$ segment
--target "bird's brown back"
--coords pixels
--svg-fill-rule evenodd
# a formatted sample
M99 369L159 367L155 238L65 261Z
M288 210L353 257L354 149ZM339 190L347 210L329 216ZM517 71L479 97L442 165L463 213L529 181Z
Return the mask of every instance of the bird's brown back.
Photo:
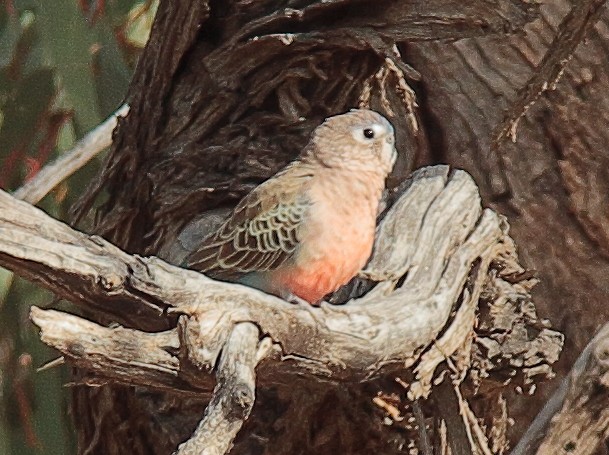
M216 233L206 238L198 249L187 258L186 266L204 273L215 278L233 280L244 274L255 271L266 271L275 269L285 262L294 252L298 244L298 231L310 204L307 194L307 187L313 176L313 168L305 162L294 161L273 177L257 187L240 201L228 218Z

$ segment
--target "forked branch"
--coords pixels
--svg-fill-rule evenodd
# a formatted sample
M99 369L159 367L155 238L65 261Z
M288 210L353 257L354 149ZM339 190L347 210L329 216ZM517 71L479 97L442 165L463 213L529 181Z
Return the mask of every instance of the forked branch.
M477 308L481 300L502 303L488 314L517 313L527 300L528 286L513 278L522 272L516 261L506 224L492 211L482 209L477 188L467 173L440 166L417 171L379 226L373 258L363 273L373 287L367 294L344 305L295 305L248 287L211 280L200 273L173 266L157 258L144 258L127 254L101 238L80 233L27 204L0 191L0 264L103 316L132 328L112 327L53 310L32 309L32 320L40 327L42 339L91 376L91 381L115 381L200 395L210 393L215 365L218 382L210 406L194 437L179 450L186 454L217 433L216 454L226 450L252 407L255 365L259 384L298 374L335 382L364 381L410 367L413 375L407 386L411 399L429 395L436 366L461 351L460 367L467 371L472 342ZM543 366L554 361L563 339L558 334L537 324L538 348L505 353L523 371L547 373ZM529 334L527 330L514 330L529 319L514 317L502 336L495 340L497 329L478 339L490 357L485 368L489 371L503 350L519 344L502 342L514 334ZM496 361L504 371L506 362Z

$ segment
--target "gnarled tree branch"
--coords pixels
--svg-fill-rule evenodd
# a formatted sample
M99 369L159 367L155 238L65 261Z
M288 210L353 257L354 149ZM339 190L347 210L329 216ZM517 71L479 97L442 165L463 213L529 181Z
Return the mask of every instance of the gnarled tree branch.
M435 368L458 351L470 354L476 309L484 292L486 301L492 284L495 300L506 291L506 302L525 293L527 288L501 280L506 290L498 290L497 273L512 273L513 247L506 233L506 224L492 211L482 209L477 189L469 174L439 166L418 171L379 225L374 255L364 273L374 286L365 296L342 305L322 304L319 308L292 304L245 286L215 281L196 272L176 267L154 257L146 258L129 255L101 238L80 233L51 218L39 210L0 191L0 263L66 297L132 328L108 327L54 310L32 309L32 319L42 330L42 339L95 378L201 394L211 390L210 374L220 364L214 398L192 442L218 425L225 430L220 446L227 447L244 419L226 422L226 392L235 386L226 359L246 355L248 372L261 360L257 370L260 384L297 374L309 374L326 381L365 381L411 366L412 378L404 383L411 399L429 395ZM251 334L252 342L236 353L232 343L236 328L252 326L265 337L265 349L272 354L262 360L258 354L258 335ZM523 368L537 368L539 363L556 361L553 351L515 354L537 359ZM548 346L560 350L561 338L549 336L549 329L542 329L539 338L546 336ZM495 342L494 357L502 349L490 334L486 346ZM468 369L460 353L461 368ZM247 404L243 415L247 416L251 404Z
M248 322L237 324L233 329L221 355L217 373L217 384L202 421L194 433L193 437L179 447L176 455L221 455L228 452L235 437L250 413L255 399L255 366L266 353L268 345L259 350L258 345L259 331L254 324Z
M190 360L210 371L234 323L252 320L281 347L285 363L339 379L363 379L388 364L402 364L413 357L416 350L429 344L444 327L454 303L458 300L473 264L481 258L485 264L480 269L488 268L492 248L500 241L502 234L499 218L491 211L482 212L476 188L470 177L460 170L449 176L446 169L439 175L424 175L415 181L406 195L404 204L396 204L381 227L381 231L393 230L392 244L383 235L379 240L369 273L374 276L386 275L392 280L353 305L315 308L305 305L287 305L284 301L251 288L212 280L196 272L181 269L155 258L143 258L126 254L102 239L85 235L43 215L40 211L3 194L0 201L3 207L0 231L0 262L22 274L38 280L61 295L101 310L127 324L134 324L133 315L150 319L166 318L169 322L173 314L190 315L183 334L186 339L199 338L196 344L205 346L205 352L189 352ZM472 314L483 281L474 275L472 290L464 296L462 307L469 307ZM399 230L400 219L419 219L426 227L416 234L416 241L412 242L412 232ZM375 270L375 263L386 261L399 264L395 269ZM390 292L407 268L408 276L400 288ZM468 319L462 332L468 333L472 325Z

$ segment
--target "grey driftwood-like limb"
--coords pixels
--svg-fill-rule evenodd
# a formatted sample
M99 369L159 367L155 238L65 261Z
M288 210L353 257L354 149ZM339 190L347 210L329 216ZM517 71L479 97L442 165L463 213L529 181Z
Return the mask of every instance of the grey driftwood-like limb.
M413 398L428 394L435 368L444 359L470 343L478 297L486 281L492 259L505 248L506 226L494 212L482 209L477 188L469 175L462 171L451 172L445 165L416 172L410 185L379 226L374 255L365 273L381 281L364 297L339 306L323 304L319 308L293 304L251 288L212 280L199 273L174 266L154 257L144 258L127 254L103 239L78 232L51 218L38 209L0 192L0 264L116 322L145 331L165 331L172 348L157 343L152 352L163 350L173 356L161 371L144 364L137 367L157 377L153 381L145 375L134 375L130 383L169 385L190 393L209 389L196 371L212 372L234 325L251 321L269 338L275 353L258 366L258 378L263 382L280 374L308 374L334 381L364 381L378 376L381 372L412 367L415 374L409 395ZM88 363L105 355L108 366L115 362L124 363L131 357L117 349L101 352L88 342L94 321L79 325L71 322L70 343L60 341L65 334L60 323L42 323L44 310L34 310L33 319L41 328L43 338L70 360L86 370L96 370ZM100 327L115 340L114 346L130 346L131 331ZM111 370L104 377L125 381ZM179 349L173 348L176 337L179 341ZM179 364L178 377L173 368Z
M253 323L239 323L232 330L222 351L216 373L217 383L210 402L206 409L204 417L190 439L179 446L176 455L223 455L229 451L235 437L252 410L255 399L255 367L262 357L258 353L259 330Z
M74 365L83 368L97 382L118 382L126 384L145 386L160 389L171 389L200 396L202 390L210 390L213 386L213 381L207 374L189 377L189 383L180 378L180 365L179 358L171 353L179 349L179 338L176 329L162 332L148 333L122 327L105 327L77 316L54 310L46 310L36 307L31 307L30 318L41 329L41 338L43 342L56 348ZM175 387L181 382L181 386Z
M66 361L79 367L82 384L113 382L163 389L201 398L211 394L215 376L218 381L206 413L193 437L181 447L181 453L201 453L201 446L211 453L226 453L253 405L254 367L258 386L287 382L296 375L324 382L361 382L396 373L410 400L429 395L438 376L435 369L445 361L462 381L467 373L483 378L505 364L498 354L517 327L526 333L527 321L517 316L524 301L530 303L529 286L516 277L522 273L504 220L493 211L482 209L478 189L468 174L442 165L416 171L378 227L373 256L362 275L375 284L369 292L342 305L291 304L252 288L213 280L197 272L176 267L156 257L132 256L101 238L80 233L6 193L0 191L0 264L49 288L107 321L118 323L110 326L53 310L32 309L31 318L40 328L43 341L60 351ZM498 301L505 312L513 307L514 319L496 341L491 327L485 343L472 350L477 308ZM522 340L533 352L520 349L513 353L516 370L527 374L543 374L563 341L551 336L541 348L525 336ZM243 378L251 374L251 393L232 394L236 379L226 365L237 365L237 356L243 356ZM485 435L472 432L480 446L486 445ZM476 431L475 416L463 424ZM523 310L535 321L534 308ZM243 337L255 340L241 345Z
M118 122L118 117L126 116L129 110L129 106L124 104L106 120L87 134L70 150L65 152L55 161L45 166L29 181L14 192L14 197L33 204L37 203L60 183L86 164L103 150L112 144L112 133Z
M512 451L510 455L526 455L563 454L585 455L597 453L599 447L605 447L609 431L609 324L605 324L588 344L579 357L568 375Z
M429 184L428 191L423 191L408 205L395 205L380 228L394 232L390 243L380 234L375 255L391 256L395 269L373 272L378 276L385 274L392 278L390 285L383 284L383 293L364 298L366 303L341 306L323 305L319 308L302 305L289 305L282 300L247 287L212 280L196 272L175 267L156 258L144 258L128 255L102 239L88 236L46 216L39 210L0 192L0 263L27 277L38 281L65 297L105 312L119 321L133 322L133 315L158 318L170 313L189 315L185 339L194 339L191 345L206 347L186 354L199 367L210 372L234 324L249 321L256 323L281 348L282 368L298 370L342 380L362 380L372 376L382 368L415 362L417 349L430 344L444 327L456 302L461 295L473 264L481 257L488 257L504 234L498 216L490 211L482 211L476 185L464 171L448 172L448 168L442 167L434 173L419 172L410 188ZM412 232L387 227L385 223L399 223L411 216L422 219L422 225L416 227L416 246L412 252ZM472 287L461 305L471 313L476 304L475 297L482 283L474 278ZM395 290L403 265L393 255L399 254L408 264L409 273L403 285ZM442 355L450 355L463 340L459 340L444 351ZM471 321L465 319L462 333L471 332ZM428 369L419 379L428 385L430 378Z

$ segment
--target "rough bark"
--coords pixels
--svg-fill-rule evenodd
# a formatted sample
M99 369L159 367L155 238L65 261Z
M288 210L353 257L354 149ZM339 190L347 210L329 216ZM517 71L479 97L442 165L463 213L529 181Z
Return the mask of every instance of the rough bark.
M567 334L567 349L561 365L564 373L595 329L608 317L606 277L609 271L608 162L609 130L598 126L608 123L609 82L606 58L609 18L599 1L572 2L557 0L539 6L522 1L325 1L161 2L149 44L140 61L130 91L131 114L119 125L106 171L79 208L84 215L100 190L110 196L98 211L93 229L131 253L154 254L171 251L176 243L193 244L179 233L193 221L210 230L218 214L296 155L311 129L324 117L365 102L388 115L398 130L397 146L403 152L389 186L396 187L415 164L446 162L469 171L481 188L483 201L508 216L526 266L537 269L541 284L536 294L543 313ZM269 434L284 435L284 448L318 453L380 451L386 446L370 443L388 435L361 403L369 390L323 387L303 381L290 397L281 391L264 391L258 404L269 411L246 424L252 448L259 433L269 453L282 453L269 440ZM204 405L132 389L110 386L95 390L78 388L75 401L81 445L94 453L118 453L130 440L132 453L151 453L163 445L163 438L175 443ZM489 311L488 349L515 349L535 357L532 345L502 345L493 323L508 331L531 315L526 299L507 302L521 310L520 317ZM562 34L568 38L555 44L556 56L568 59L572 48L586 35L588 43L579 45L558 82L553 84L562 61L545 57L558 33L562 19L580 27ZM505 141L491 148L503 120L519 118L523 106L530 108L517 124L515 144ZM540 405L540 398L526 397L526 406L515 414L517 436ZM529 88L526 83L538 72L539 63L558 63ZM152 321L135 312L122 323L140 325ZM157 319L147 330L166 330L171 325ZM541 88L549 88L533 106L527 106ZM306 419L302 429L288 422L297 416ZM344 415L351 416L360 433L356 435ZM487 412L486 425L503 416ZM499 288L510 283L504 277L494 283ZM497 394L495 411L506 405ZM115 431L123 422L129 422L128 430Z
M597 9L598 22L591 21L589 30L568 63L559 81L541 96L520 121L516 129L516 142L506 141L495 152L491 151L496 128L503 120L505 112L535 72L558 32L561 21L571 11L585 11L592 2L551 1L540 7L541 18L525 26L525 33L506 39L492 36L465 40L450 44L430 43L405 44L401 49L406 61L421 73L422 83L416 87L426 122L431 152L429 160L446 162L469 171L480 184L483 200L508 218L525 265L536 270L540 282L535 294L540 313L556 324L566 336L565 351L557 368L560 375L566 374L592 334L609 318L608 308L600 303L609 299L609 288L605 285L609 267L607 252L609 179L607 175L609 134L606 128L599 127L607 122L609 83L606 56L609 40L609 15L604 7ZM536 397L519 400L521 408L513 430L515 441L544 402L552 388L546 388Z
M480 388L496 382L530 384L535 377L548 375L562 345L562 336L537 321L530 304L528 280L513 279L521 273L505 224L492 210L482 210L473 180L462 170L449 174L446 166L418 170L380 223L374 255L363 275L378 283L366 295L341 306L323 304L320 308L291 304L248 287L213 281L198 273L175 267L158 259L131 256L98 237L82 234L45 215L39 210L0 192L0 263L47 286L60 295L114 319L128 322L134 312L139 319L164 320L174 328L156 333L114 326L108 327L54 310L32 309L32 319L41 329L41 338L81 370L80 385L125 384L168 393L185 401L209 396L211 381L208 374L215 371L217 383L203 419L189 441L181 445L178 453L225 453L253 407L255 366L262 361L257 371L259 391L286 389L291 377L300 376L319 387L351 387L396 378L401 389L392 406L380 395L373 399L383 409L392 409L397 428L414 438L414 428L402 424L410 402L429 396L435 378L436 384L450 379L458 407L441 420L452 422L456 417L468 431L470 445L487 451L492 437L483 430L460 389ZM114 438L120 451L132 450L134 444L119 434L96 433L98 438ZM271 453L293 453L293 446L286 440L277 440ZM477 306L488 310L474 339ZM175 448L167 441L153 444L157 453L167 453ZM244 441L237 442L237 450L248 452L252 434L245 433ZM443 443L455 444L452 429ZM442 438L433 425L429 430L434 439ZM389 439L379 444L394 453ZM195 419L182 430L194 430Z
M255 365L265 356L259 354L258 344L259 332L257 326L250 322L243 322L235 325L220 356L217 371L217 384L202 420L190 439L179 446L176 455L223 455L229 451L238 432L249 415L254 405L256 385L255 380Z
M571 371L541 411L529 429L510 455L542 455L550 453L567 453L577 455L606 452L609 423L608 365L607 361L609 350L609 324L605 324L586 347L575 363Z

